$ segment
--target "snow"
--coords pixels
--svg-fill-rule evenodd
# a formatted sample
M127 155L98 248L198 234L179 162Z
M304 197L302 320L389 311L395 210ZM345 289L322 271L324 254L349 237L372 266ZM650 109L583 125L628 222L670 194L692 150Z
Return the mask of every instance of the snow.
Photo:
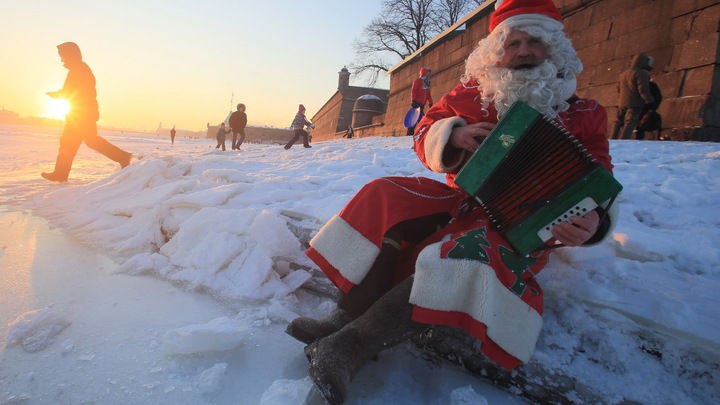
M66 184L49 183L38 176L40 171L52 171L60 129L3 125L0 132L0 308L0 404L81 404L322 404L307 376L303 345L282 332L289 321L299 315L321 316L333 309L333 302L299 287L309 282L330 287L303 253L303 244L367 182L380 176L443 176L427 171L412 153L410 137L337 140L313 144L313 148L284 150L280 145L244 144L241 151L217 151L213 140L177 138L173 147L167 137L128 133L101 134L136 157L125 170L83 145ZM650 404L703 404L717 401L720 351L720 249L716 241L720 240L720 144L688 142L610 141L616 177L625 187L619 198L620 220L611 237L599 246L559 250L539 277L547 296L543 328L531 365L572 377L589 387L608 387L602 403L633 401ZM428 363L410 343L386 351L361 371L352 384L348 404L522 404L520 397L497 389L455 365Z
M377 100L381 101L383 100L379 97L371 94L367 94L359 97L358 99L369 100Z

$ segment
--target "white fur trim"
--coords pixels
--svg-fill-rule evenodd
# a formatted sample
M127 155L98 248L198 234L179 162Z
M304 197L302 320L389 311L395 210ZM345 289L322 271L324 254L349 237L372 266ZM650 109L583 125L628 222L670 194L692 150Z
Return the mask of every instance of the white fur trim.
M343 219L335 215L325 224L310 242L311 246L319 253L349 281L355 284L360 284L373 264L380 251L377 245L366 238Z
M450 172L458 167L462 161L462 156L454 166L446 167L443 161L443 153L449 141L452 131L455 127L466 126L467 122L463 118L455 116L439 120L432 124L426 133L424 146L426 159L426 162L431 170L441 173L446 173Z
M562 31L563 27L562 23L544 14L519 14L507 18L498 24L493 31L501 30L507 28L511 29L527 25L536 25L541 26L549 30L558 31Z
M457 311L465 313L487 326L487 335L504 350L521 361L527 362L533 353L542 325L542 316L504 286L497 278L493 269L476 261L463 259L440 259L441 242L426 247L420 254L416 263L416 270L410 298L410 303L429 309L443 311Z

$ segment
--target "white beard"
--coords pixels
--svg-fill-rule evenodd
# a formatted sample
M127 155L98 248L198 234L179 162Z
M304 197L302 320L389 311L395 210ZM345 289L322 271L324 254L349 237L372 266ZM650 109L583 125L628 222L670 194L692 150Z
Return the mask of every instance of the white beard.
M531 69L524 70L499 67L486 68L483 75L477 79L482 93L483 105L486 109L490 102L494 102L494 106L498 112L500 118L515 101L523 101L550 118L555 118L559 112L566 111L570 105L565 101L572 96L576 85L574 76L570 78L557 78L557 68L548 60L544 60L541 64Z

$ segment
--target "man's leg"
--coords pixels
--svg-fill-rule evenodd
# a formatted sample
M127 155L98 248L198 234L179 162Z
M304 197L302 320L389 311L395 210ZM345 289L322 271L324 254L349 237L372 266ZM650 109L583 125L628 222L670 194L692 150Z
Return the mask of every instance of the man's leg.
M319 392L330 405L341 404L346 400L349 382L363 366L381 351L396 345L425 330L430 326L411 321L413 306L408 302L414 278L410 277L385 294L361 316L330 336L316 341L306 348L306 353L311 363L308 372Z
M618 137L621 131L623 126L626 109L627 108L618 108L615 121L614 120L613 128L610 139L618 139Z
M89 126L84 136L84 141L87 146L114 161L120 164L122 168L123 168L129 165L132 157L132 154L123 150L112 144L105 139L97 135L97 127L93 122L90 128Z
M625 124L622 131L621 135L621 139L631 139L633 131L636 129L639 123L641 108L628 108L625 114Z
M380 297L391 288L399 251L395 244L384 243L381 251L364 280L358 285L353 287L348 294L338 289L336 309L326 316L320 319L308 317L300 317L293 320L287 327L285 332L303 343L310 343L318 339L335 333L347 324L361 315Z
M295 129L293 138L283 147L286 149L290 149L295 142L300 139L301 134L300 134L299 130L296 130Z
M59 141L59 148L54 170L55 171L47 173L45 172L41 173L42 177L48 180L62 182L67 181L72 165L74 158L83 139L83 127L69 123L65 125Z
M401 244L404 240L412 245L418 245L427 237L448 223L451 217L446 213L440 213L404 221L392 227L385 235L385 239L380 252L373 265L361 283L353 287L348 293L338 292L337 308L327 316L321 319L306 317L298 317L287 326L286 333L305 343L309 343L336 332L346 324L360 316L388 291L392 288L398 266L398 260Z
M240 131L240 137L237 145L237 149L240 149L240 146L243 144L246 137L244 129Z
M303 138L303 146L306 148L311 148L311 146L309 144L309 133L303 130L301 133Z

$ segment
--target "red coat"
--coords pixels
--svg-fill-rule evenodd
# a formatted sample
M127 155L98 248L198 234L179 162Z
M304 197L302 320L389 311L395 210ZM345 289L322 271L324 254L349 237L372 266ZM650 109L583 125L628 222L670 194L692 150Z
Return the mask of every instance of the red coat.
M431 95L431 91L430 87L425 88L423 82L422 78L417 78L413 83L411 91L411 99L416 102L423 106L427 103L432 105L433 101Z
M370 270L382 247L384 234L393 226L403 221L443 212L452 214L453 219L449 224L423 240L419 245L403 248L403 260L394 275L396 281L415 274L409 303L414 305L413 320L425 324L455 326L466 330L482 342L480 350L508 370L530 358L542 326L543 291L534 276L547 265L549 251L534 252L528 257L522 257L512 251L504 238L490 223L484 210L479 207L467 211L471 199L453 183L453 179L468 157L461 152L452 167L445 167L442 157L453 127L481 121L497 122L497 112L491 106L486 114L479 103L477 89L459 86L434 105L418 126L414 148L423 164L434 171L447 173L447 184L422 177L390 177L373 180L360 190L341 212L326 223L310 243L307 254L341 290L348 292L362 281ZM558 121L580 140L592 155L610 171L611 166L606 133L607 113L596 101L577 99L572 102L570 111L560 114Z
M441 159L448 139L443 138L450 133L440 133L438 126L430 128L439 121L448 118L458 117L463 120L454 119L453 126L485 122L498 123L497 112L491 104L485 113L482 109L478 88L465 86L461 84L445 96L426 113L422 120L418 123L414 138L414 149L423 164L433 171L447 173L446 180L449 186L456 187L453 180L459 170L471 155L463 152L454 166L446 168ZM597 101L573 97L568 111L559 114L557 121L579 140L592 156L611 173L613 167L609 153L609 145L607 137L607 112Z

